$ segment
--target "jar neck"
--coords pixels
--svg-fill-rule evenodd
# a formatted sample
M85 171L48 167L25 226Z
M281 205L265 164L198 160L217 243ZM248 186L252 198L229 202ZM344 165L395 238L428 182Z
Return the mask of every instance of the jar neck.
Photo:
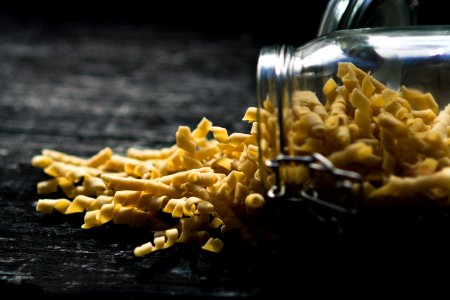
M283 107L288 107L292 93L293 73L293 65L295 48L290 45L276 45L263 47L260 52L257 68L257 101L258 107L263 107L263 102L268 99L277 109L279 145L279 153L283 154L286 144L285 135L284 137Z

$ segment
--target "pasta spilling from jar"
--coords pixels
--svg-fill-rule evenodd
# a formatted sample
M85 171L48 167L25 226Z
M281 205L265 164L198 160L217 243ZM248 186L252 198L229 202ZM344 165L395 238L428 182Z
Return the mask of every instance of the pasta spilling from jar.
M47 194L61 190L67 198L38 200L36 210L45 213L51 213L55 210L64 214L85 213L82 228L87 229L99 226L111 221L115 224L127 224L132 227L149 226L154 232L154 240L135 248L134 254L139 257L155 251L168 248L179 242L196 242L205 250L219 252L224 247L220 235L232 231L237 232L242 239L251 239L250 233L237 217L235 213L235 208L242 209L247 205L249 211L255 211L263 205L262 187L258 174L258 149L255 129L249 134L236 133L228 135L227 129L215 126L204 117L194 131L186 126L179 126L176 136L176 144L171 147L157 150L129 148L126 156L115 154L109 147L102 150L90 158L85 159L45 148L41 154L32 158L32 164L54 178L37 183L38 194ZM255 110L251 107L245 117L252 123L257 116L250 113ZM164 213L176 220L175 224L165 221ZM213 139L208 138L208 132L212 132Z
M53 178L37 183L38 194L46 194L62 191L66 197L58 199L39 199L36 206L37 211L45 213L56 211L65 214L84 213L83 230L97 227L109 222L137 227L148 226L154 233L153 240L135 248L134 255L139 256L170 247L177 243L195 242L207 251L220 252L224 245L221 238L229 232L237 233L242 240L252 243L252 234L237 215L236 211L244 211L249 215L257 214L265 205L264 190L274 184L274 175L259 163L259 155L263 160L273 158L280 154L279 135L284 133L287 143L284 152L295 157L319 152L337 168L354 171L362 175L363 181L364 201L370 206L401 203L414 203L414 199L428 199L442 205L448 204L450 189L450 105L440 111L431 94L403 87L398 92L388 88L367 73L349 63L341 63L337 74L342 84L330 78L323 87L324 101L320 101L313 91L295 91L292 96L292 105L284 109L284 131L280 134L277 106L268 99L259 110L254 107L248 108L243 119L253 124L250 132L229 134L225 128L215 126L204 117L194 130L186 126L179 126L176 135L176 144L168 148L156 149L129 148L126 155L116 154L108 147L87 159L48 149L32 158L32 165L38 167ZM282 180L301 189L310 178L310 170L303 166L288 166L282 170ZM168 215L176 222L167 222Z
M261 152L264 159L272 159L282 152L286 154L290 156L303 156L314 153L321 153L337 168L356 172L362 176L365 205L373 207L390 205L413 206L419 202L432 200L440 205L448 205L450 190L450 105L439 111L439 107L431 94L403 86L397 91L390 89L370 75L350 63L339 63L337 75L342 84L339 84L331 77L323 86L324 101L320 101L313 91L293 91L290 107L283 108L283 121L284 129L281 133L278 126L278 113L275 103L267 98L261 108L260 130L261 136ZM284 183L300 190L311 180L310 169L301 165L287 165L282 169L281 176ZM274 174L267 170L268 175L265 181L267 188L275 183ZM279 142L279 134L284 134L285 146L281 152ZM333 198L333 188L322 190Z

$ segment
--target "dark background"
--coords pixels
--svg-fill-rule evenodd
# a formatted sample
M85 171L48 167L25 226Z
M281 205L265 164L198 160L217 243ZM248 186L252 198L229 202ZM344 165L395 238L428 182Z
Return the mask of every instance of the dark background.
M321 15L328 1L322 0L308 2L305 10L299 10L298 4L294 7L287 1L265 4L244 4L238 1L216 1L212 2L194 1L175 3L160 3L156 5L151 2L110 3L94 2L98 4L71 1L67 1L63 3L49 4L45 2L21 4L26 1L6 1L0 10L5 15L12 15L23 21L38 20L54 25L73 22L81 22L110 24L125 23L140 26L151 25L186 32L199 31L213 34L234 36L242 34L249 34L260 43L289 43L300 44L313 38L318 30Z
M175 3L160 3L156 5L151 2L131 1L129 3L109 1L68 1L52 3L48 1L3 1L0 10L0 16L6 16L16 18L23 22L40 21L53 25L57 25L75 22L79 22L113 24L122 23L137 25L150 25L188 32L197 31L220 35L236 36L244 33L249 34L260 45L279 43L300 45L314 38L317 32L322 14L328 2L327 0L317 0L295 3L288 1L275 1L264 4L244 4L240 1L195 1ZM442 1L434 0L411 1L417 4L417 20L419 25L445 25L450 23L448 15L442 7Z
M139 4L128 2L98 4L70 1L56 3L16 1L2 1L0 15L0 289L19 294L32 292L36 295L73 297L99 295L133 298L140 296L216 298L242 298L297 293L313 290L317 293L328 292L321 283L346 282L340 275L348 264L336 255L336 245L326 244L331 251L314 255L296 250L305 246L300 243L286 257L250 255L228 248L220 255L211 255L193 247L181 245L141 258L134 258L132 252L134 247L148 241L147 233L109 225L87 231L81 230L82 216L44 216L34 211L34 203L40 196L35 191L36 182L47 178L41 171L30 166L30 159L44 148L50 148L82 156L89 156L106 146L111 146L115 152L123 154L128 146L157 147L172 145L175 140L174 134L178 125L195 126L203 115L231 132L248 130L248 126L239 121L248 106L254 105L256 63L260 47L277 43L300 45L315 37L326 1L300 1L294 6L283 1L253 6L237 2L217 1L198 4L187 3ZM391 258L379 266L364 255L357 256L360 261L352 261L353 281L363 274L358 282L375 290L384 286L409 272L411 278L421 280L431 275L422 271L406 246L395 252L388 244L376 249L381 253L389 249ZM446 10L437 8L438 1L421 1L418 10L418 24L448 24ZM425 227L417 226L412 232L427 237ZM385 280L380 285L374 271L382 271ZM442 228L442 223L428 222L427 228ZM423 239L408 246L424 248ZM328 264L330 253L332 258L340 264ZM437 248L442 245L436 241L428 245ZM438 261L423 260L424 266ZM342 284L336 292L347 292ZM422 257L418 250L413 255Z

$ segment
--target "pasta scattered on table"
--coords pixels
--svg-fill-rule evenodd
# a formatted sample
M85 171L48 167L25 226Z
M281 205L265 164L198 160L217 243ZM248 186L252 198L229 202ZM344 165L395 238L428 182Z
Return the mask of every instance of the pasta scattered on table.
M221 237L230 232L236 232L242 240L253 244L252 235L235 213L237 207L251 215L259 213L266 203L263 191L275 183L274 174L259 165L259 154L264 159L273 158L280 153L279 135L284 134L287 142L285 152L295 156L318 152L326 157L337 167L358 172L363 176L365 200L368 206L384 205L387 199L399 199L401 204L423 196L442 205L449 205L450 183L450 105L440 111L432 95L404 87L397 91L389 89L370 75L350 63L340 63L337 75L342 85L330 78L322 88L325 101L321 102L313 91L295 91L292 96L292 106L284 111L285 132L279 133L277 105L267 98L259 111L254 107L248 108L243 119L253 125L249 133L228 133L225 128L216 126L204 117L194 130L186 126L179 126L175 136L175 146L159 149L129 148L125 156L114 152L108 146L89 158L83 158L53 150L47 149L32 158L32 165L41 169L52 178L36 184L38 195L62 191L67 198L37 200L36 211L51 213L55 210L63 214L84 213L84 230L108 223L127 224L132 227L148 226L155 233L149 242L135 248L134 255L139 256L170 247L177 243L194 242L207 251L220 252L224 246ZM309 170L300 165L281 168L281 181L301 188L310 178ZM172 216L173 222L167 222L166 216ZM210 132L213 138L207 138Z
M158 150L148 149L128 148L127 157L116 154L108 147L87 159L48 149L44 149L41 154L32 158L32 164L54 178L40 182L37 187L39 194L56 192L58 187L68 198L38 200L36 210L48 214L55 210L64 214L85 213L83 228L88 229L110 222L117 224L127 224L132 227L149 226L155 233L152 241L137 247L134 252L136 256L142 256L155 251L168 248L179 242L197 242L203 249L214 252L222 251L223 243L220 238L222 227L246 233L244 226L237 218L231 206L245 206L247 195L257 195L262 192L262 187L255 175L258 168L257 162L258 152L256 133L248 134L228 134L225 128L215 126L204 117L193 131L187 126L180 126L176 134L176 144L171 147ZM255 108L250 108L246 118L250 122L256 121ZM175 224L168 224L160 214L169 214L174 219L179 221ZM211 139L207 137L210 131L218 139ZM253 207L257 202L251 201Z

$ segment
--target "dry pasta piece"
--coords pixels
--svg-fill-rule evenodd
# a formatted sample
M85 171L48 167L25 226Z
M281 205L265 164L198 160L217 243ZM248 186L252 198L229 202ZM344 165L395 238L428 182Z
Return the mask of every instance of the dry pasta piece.
M214 171L212 168L208 167L202 167L202 168L187 170L189 171L183 171L179 172L169 175L163 176L159 178L155 179L156 181L174 186L178 186L188 181L188 176L193 173L213 173Z
M258 193L251 193L253 194L249 194L245 199L245 205L248 212L252 213L260 211L263 207L265 203L265 199L264 196Z
M222 241L220 239L216 238L210 238L202 247L202 249L212 252L217 253L221 251L223 249L224 245Z
M117 191L114 195L114 199L115 203L118 203L125 206L137 206L142 193L141 191L134 191L124 190L122 191Z
M89 197L84 195L79 195L75 197L73 201L69 201L68 199L59 199L55 202L46 201L42 202L50 205L51 204L55 206L55 209L57 205L58 206L57 210L64 214L68 214L79 213L84 211L88 211L100 209L103 205L111 203L114 197L106 196L100 196L96 198Z
M85 160L85 165L91 167L97 167L105 162L112 157L113 153L112 149L110 147L106 147L100 151L95 155L90 158L86 161Z
M115 154L113 154L110 159L101 166L101 170L105 171L106 172L124 172L125 170L125 165L129 164L138 165L143 162L142 161L132 158L119 155Z
M140 164L135 165L133 170L132 173L134 175L138 177L142 177L146 174L150 173L150 177L151 176L157 172L157 168L155 166L153 162L147 161Z
M84 177L84 179L82 185L84 189L83 188L83 193L87 195L97 195L99 194L106 189L106 187L103 181L98 177L93 177L88 175Z
M351 138L350 131L348 126L339 126L336 131L335 135L338 142L341 147L345 147L350 144L351 140Z
M250 122L252 122L256 121L257 117L257 108L255 107L249 107L246 112L242 120Z
M130 178L125 178L117 176L102 174L101 178L105 184L108 189L119 190L125 190L144 191L158 195L163 195L172 196L177 194L178 192L176 188L154 180L149 180Z
M187 181L192 183L198 185L206 187L213 185L217 180L217 178L214 173L191 172L187 177Z
M400 198L413 197L419 194L423 194L439 190L444 190L448 195L450 183L450 168L445 168L440 171L425 176L407 177L402 178L392 175L386 184L379 188L374 190L369 196L372 198L377 198L385 196L396 197Z
M311 112L301 117L300 118L294 125L294 130L298 131L299 132L305 132L306 135L315 138L323 138L324 134L324 123L321 117L317 114L313 112Z
M329 108L330 106L330 102L329 104L330 99L334 99L336 95L336 91L337 85L336 81L332 78L329 78L326 83L325 82L322 92L323 90L323 94L327 97L327 102L325 106L325 107Z
M202 162L188 154L184 154L183 157L183 163L185 168L188 169L192 169L199 168L203 167L203 166Z
M338 67L337 76L342 79L342 78L350 72L354 72L354 73L360 82L361 81L367 76L367 73L356 67L354 64L346 62L339 62ZM380 92L386 89L386 88L387 87L377 80L372 76L369 77L369 78L371 82L376 89L375 92Z
M139 209L145 210L148 211L157 211L161 209L161 207L164 207L168 201L169 197L165 195L161 196L155 196L145 192L142 192L140 196L138 204L135 206Z
M228 138L228 134L226 129L221 127L216 126L212 126L210 129L213 134L214 138L220 143L221 143L225 142Z
M123 206L119 204L115 204L114 207L112 219L115 224L130 224L133 217L133 214L136 213L142 212L133 207L123 207Z
M363 163L361 164L367 163L367 161L373 154L373 148L361 142L357 142L348 146L344 149L333 153L328 157L331 162L336 166L341 168L349 165L353 163ZM378 159L377 162L378 163Z
M411 172L410 177L411 175L416 176L423 176L433 174L437 169L439 165L438 161L435 159L431 158L427 158L423 160L412 166L411 167Z
M415 89L411 89L404 86L402 86L400 90L402 97L406 99L410 104L413 109L418 110L427 109L431 109L435 114L438 112L439 108L435 100L431 94L429 93L424 93L420 91Z
M31 162L34 167L38 167L39 168L44 169L53 163L53 159L51 157L43 155L36 155L35 157L34 155Z
M195 154L195 158L200 161L204 161L211 158L215 157L216 155L220 153L220 150L215 143L214 144L210 144L204 147L199 148L196 152Z
M176 134L176 143L179 148L184 150L188 153L192 155L194 154L197 146L196 142L195 142L190 130L189 127L185 126L179 126L178 130Z
M180 185L181 189L185 190L184 191L182 195L185 196L194 196L204 200L208 200L209 198L209 194L206 188L202 186L188 182L187 182Z
M194 139L195 140L199 140L205 138L209 132L211 127L212 127L212 122L210 121L206 118L202 118L202 119L199 124L198 124L196 129L192 132L192 136Z
M72 181L64 177L57 177L58 185L67 197L72 198L74 198L78 193L76 188Z
M81 227L84 229L88 229L93 227L100 226L112 220L114 214L114 210L116 205L113 203L103 205L100 209L89 211L87 211L84 218L84 223Z
M206 215L195 215L189 218L184 218L180 219L181 227L181 233L179 238L176 242L182 242L182 243L186 242L195 241L201 244L205 243L209 239L210 235L207 231L203 230L207 228L209 224L209 217Z
M212 166L219 170L221 169L226 171L224 172L230 172L233 168L233 159L225 157L221 157L213 161Z
M159 236L154 239L153 244L150 242L144 244L140 246L135 248L134 253L137 257L144 256L152 252L159 250L168 248L174 245L178 238L178 230L175 228L171 229L169 229L164 232L164 236Z
M179 148L178 148L166 159L160 164L158 166L158 170L161 175L166 175L169 173L174 173L180 171L184 169L183 160L183 150Z
M326 124L331 122L328 120L334 116L335 121L336 125L335 126L343 125L347 125L349 117L346 112L347 110L347 102L346 98L341 94L343 93L337 93L336 96L330 106L330 118L329 117L326 121L325 120Z
M37 184L37 193L40 194L47 194L56 192L58 189L58 180L56 179L51 179L43 181L42 181Z
M369 99L358 89L354 89L350 95L350 101L352 105L356 108L355 113L355 124L357 124L360 130L360 136L365 137L372 137L372 131L371 126L372 118L371 105Z
M173 146L169 148L153 149L140 149L132 147L127 149L127 155L128 157L144 161L144 160L159 159L165 159L169 157L176 149L176 146Z
M430 109L424 109L422 110L413 110L412 109L411 114L416 120L420 120L425 124L431 124L436 118L436 114Z
M171 213L173 218L179 218L183 217L183 212L186 199L184 196L183 198L177 199L170 199L166 205L163 209L163 212L170 213Z
M64 213L71 203L69 200L65 199L61 198L63 199L39 199L36 205L36 211L42 212L45 213L52 213L54 209L55 210Z
M250 134L236 133L234 133L230 135L223 143L230 145L232 147L238 147L245 143L251 136Z
M77 166L81 166L86 164L86 160L78 157L61 152L49 149L43 149L42 151L42 155L49 157L55 161L61 162Z
M45 167L44 172L51 176L56 177L62 176L66 177L74 182L78 181L83 177L88 175L91 176L99 176L102 172L100 169L83 166L79 166L58 162L54 162L46 168Z
M239 182L236 184L234 197L233 202L235 204L243 204L247 196L250 192L250 189L245 185Z
M404 123L397 118L395 117L391 114L387 112L382 112L377 116L376 120L379 124L379 126L392 133L392 135L398 138L402 138L407 136L408 132L408 128L405 123Z
M368 75L366 75L363 80L362 83L362 91L365 96L369 98L370 97L375 93L376 89L374 85L370 79L371 77Z

